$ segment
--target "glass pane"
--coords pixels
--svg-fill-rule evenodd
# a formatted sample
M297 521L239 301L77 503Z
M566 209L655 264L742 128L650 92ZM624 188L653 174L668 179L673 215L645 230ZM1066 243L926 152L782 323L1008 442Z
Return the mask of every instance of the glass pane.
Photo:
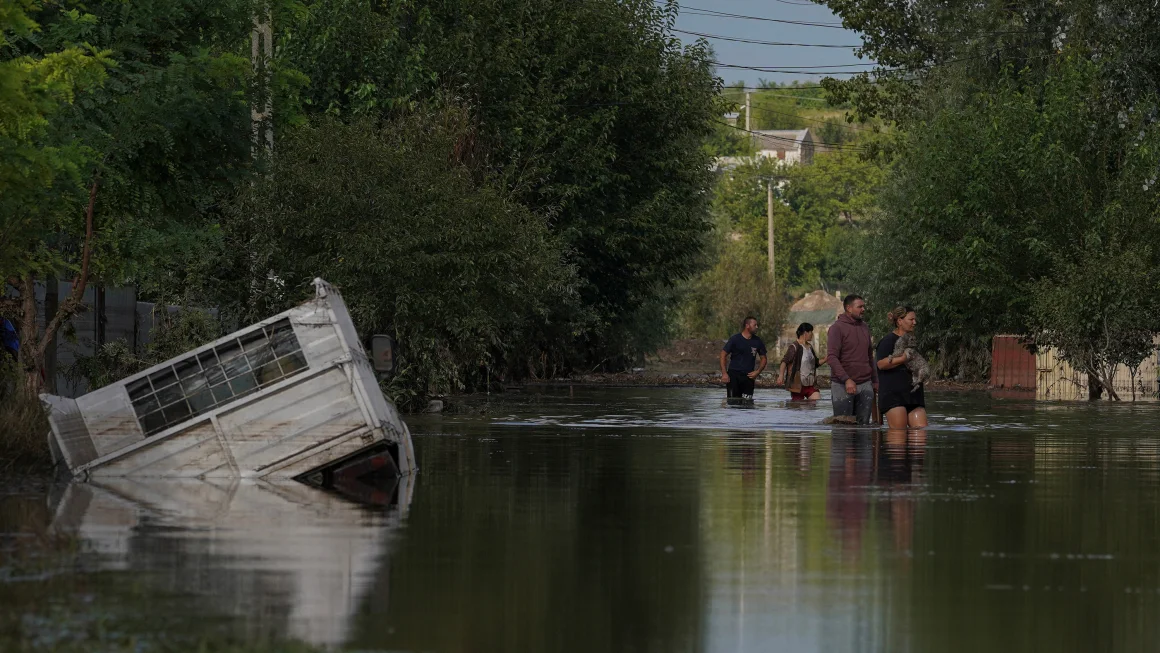
M205 373L208 380L211 385L216 385L225 381L226 377L225 373L221 366L215 365L214 366L207 368Z
M235 340L218 346L215 350L218 359L223 364L241 354L242 352L240 345Z
M185 397L179 385L172 385L158 392L157 397L162 407L172 404L181 400Z
M265 386L278 380L283 377L280 367L276 361L271 361L257 370L256 373L259 384Z
M295 372L307 368L306 360L301 352L296 352L288 356L279 360L282 370L285 375L289 375Z
M163 409L166 421L170 425L187 419L190 415L190 408L184 400Z
M256 380L253 373L248 372L228 382L235 396L249 392L257 387Z
M167 367L152 374L148 377L155 389L160 389L176 382L177 378L171 367Z
M146 395L152 394L152 388L148 379L149 378L142 378L127 385L126 389L132 401Z
M206 376L199 372L196 376L192 376L185 378L181 381L181 386L184 392L187 397L192 394L208 386L208 382Z
M223 384L211 388L211 391L216 403L222 403L227 401L233 397L233 392L228 384Z
M193 375L200 373L200 368L195 358L192 358L180 361L174 364L174 369L179 379L183 380Z
M142 428L144 429L147 434L152 434L164 429L166 424L165 419L162 413L159 411L150 414L141 419Z
M157 410L160 406L154 395L150 394L133 401L133 406L138 417Z
M209 350L198 355L198 359L203 370L208 368L217 364L217 359L213 350Z
M244 335L239 338L246 352L250 352L267 345L267 340L263 331L258 330Z
M270 337L270 343L277 357L282 357L300 349L300 345L294 332L288 321L282 321L275 325Z
M249 370L249 364L244 356L239 356L222 365L224 371L227 378L233 378Z
M246 356L250 364L251 369L257 370L259 368L275 359L273 351L267 346L262 347L247 353Z
M211 409L216 403L214 396L210 389L207 388L188 398L189 405L194 414L201 414Z

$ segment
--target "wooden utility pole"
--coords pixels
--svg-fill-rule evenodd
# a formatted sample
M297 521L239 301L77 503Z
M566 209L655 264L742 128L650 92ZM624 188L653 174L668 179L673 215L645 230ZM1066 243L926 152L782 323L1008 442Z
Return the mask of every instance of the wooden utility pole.
M258 159L264 147L267 157L272 153L274 143L273 122L273 104L271 84L272 60L272 28L269 2L260 2L255 10L251 37L252 58L255 86L251 108L252 128L252 151L254 159Z
M772 186L775 180L771 177L768 181L767 192L767 200L768 258L769 270L773 284L774 291L776 292L777 286L775 271L775 246L774 223L774 202Z

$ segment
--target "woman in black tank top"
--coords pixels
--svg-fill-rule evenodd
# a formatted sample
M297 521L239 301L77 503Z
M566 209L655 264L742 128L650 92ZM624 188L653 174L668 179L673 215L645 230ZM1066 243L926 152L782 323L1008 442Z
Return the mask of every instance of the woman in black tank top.
M887 318L895 329L880 341L876 349L876 357L879 374L879 409L890 429L921 428L928 426L928 418L926 413L923 386L914 389L911 373L906 366L908 354L894 355L895 344L900 337L913 331L916 325L916 317L913 309L900 306L889 312Z

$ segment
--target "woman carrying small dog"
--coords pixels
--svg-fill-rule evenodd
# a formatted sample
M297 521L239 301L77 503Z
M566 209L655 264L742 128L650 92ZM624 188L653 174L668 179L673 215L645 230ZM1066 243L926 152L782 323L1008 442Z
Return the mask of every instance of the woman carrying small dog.
M816 386L816 372L818 360L811 343L814 333L814 327L808 323L801 323L796 331L797 340L788 347L779 367L778 375L775 385L780 386L785 385L791 393L791 401L817 401L820 397L820 393Z
M879 371L879 409L890 429L922 428L928 425L924 399L924 390L921 384L914 386L911 372L906 365L912 355L909 348L899 355L894 354L895 346L899 338L912 333L916 325L915 311L910 307L899 306L887 313L887 319L894 329L879 342L876 349L877 366Z

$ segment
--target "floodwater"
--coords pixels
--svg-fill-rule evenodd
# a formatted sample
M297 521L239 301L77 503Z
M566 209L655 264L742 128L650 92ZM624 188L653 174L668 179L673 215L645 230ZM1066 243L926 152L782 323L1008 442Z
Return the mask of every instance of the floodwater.
M828 408L787 406L778 391L760 391L753 409L723 408L720 391L704 389L562 389L506 396L481 414L429 416L410 420L421 472L410 481L351 499L298 485L144 481L51 486L0 485L0 651L211 650L220 642L243 642L245 650L279 650L283 641L361 651L513 652L852 651L1154 651L1160 626L1160 405L1048 404L976 394L928 394L932 428L912 435L818 425Z

